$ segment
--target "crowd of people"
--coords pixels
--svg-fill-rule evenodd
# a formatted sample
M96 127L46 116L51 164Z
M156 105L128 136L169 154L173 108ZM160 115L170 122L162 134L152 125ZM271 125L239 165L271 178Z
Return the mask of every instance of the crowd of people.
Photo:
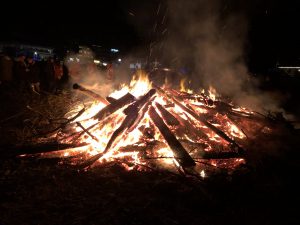
M0 88L7 87L11 87L18 88L21 92L26 91L30 91L40 95L41 91L51 93L56 93L62 86L68 78L68 74L67 69L61 61L57 59L50 57L46 60L38 61L34 60L31 55L27 55L20 53L14 58L8 53L4 52L0 54Z

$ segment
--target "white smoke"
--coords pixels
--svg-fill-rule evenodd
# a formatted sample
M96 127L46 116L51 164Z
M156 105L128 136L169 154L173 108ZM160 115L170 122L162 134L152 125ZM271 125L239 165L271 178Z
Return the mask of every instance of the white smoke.
M280 110L279 103L283 96L279 96L274 93L266 93L258 89L257 83L253 77L248 71L245 61L245 50L247 42L248 23L246 15L240 10L228 10L228 6L225 1L217 0L201 0L197 1L169 1L169 27L170 35L166 41L165 48L163 52L164 57L168 59L172 66L177 69L181 66L187 65L194 68L194 72L188 76L192 81L192 88L197 89L200 87L207 89L211 86L215 88L219 94L229 97L242 106L249 107L256 110Z

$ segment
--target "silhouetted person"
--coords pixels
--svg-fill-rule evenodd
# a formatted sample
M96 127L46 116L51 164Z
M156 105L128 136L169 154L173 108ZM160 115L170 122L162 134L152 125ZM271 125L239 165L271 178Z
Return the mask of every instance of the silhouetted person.
M43 73L45 80L45 88L47 92L53 93L55 90L55 77L54 62L53 58L49 58L46 63L44 67L44 75Z
M40 92L40 70L39 65L31 58L33 57L28 57L27 60L28 64L27 67L28 69L27 74L28 80L30 84L31 89L35 92Z
M25 58L26 58L24 54L20 54L17 58L14 67L14 76L16 83L20 90L20 91L24 91L26 87L27 82L27 67L25 62Z
M57 59L54 63L54 78L55 76L54 83L54 91L57 92L58 90L60 81L63 75L63 67L60 61L58 60Z
M0 58L0 85L8 85L12 82L13 78L13 61L10 56L6 53L4 53Z

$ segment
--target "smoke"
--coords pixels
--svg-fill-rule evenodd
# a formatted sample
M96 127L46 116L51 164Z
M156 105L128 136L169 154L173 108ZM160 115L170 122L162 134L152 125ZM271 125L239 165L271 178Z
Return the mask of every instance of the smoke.
M247 36L248 26L247 15L245 11L245 7L236 6L237 2L232 1L210 0L201 0L197 1L169 1L169 35L163 52L164 60L169 62L171 66L180 69L180 67L188 67L193 69L189 75L191 80L192 88L197 89L200 87L207 89L211 86L215 88L220 95L229 97L242 106L249 107L256 110L279 110L278 96L270 93L265 93L258 90L259 85L248 71L245 60L246 56L245 51L247 44Z
M95 55L93 51L87 47L85 47L78 54L72 53L68 54L65 58L64 62L68 69L70 78L70 85L77 83L99 94L104 97L107 96L120 87L124 83L128 84L131 78L131 74L129 68L129 62L130 58L128 58L121 63L120 65L114 64L112 68L112 72L113 73L109 74L108 67L109 62L102 61L98 62L98 66L94 63Z

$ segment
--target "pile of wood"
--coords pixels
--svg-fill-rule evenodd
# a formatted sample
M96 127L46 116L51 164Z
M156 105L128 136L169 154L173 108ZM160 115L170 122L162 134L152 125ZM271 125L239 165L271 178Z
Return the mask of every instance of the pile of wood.
M104 98L98 94L87 89L78 84L74 84L73 88L86 95L106 105L106 106L91 117L97 122L85 128L80 121L73 122L86 111L83 107L75 116L67 119L54 129L45 133L38 134L46 140L53 140L40 144L35 144L27 146L19 146L17 151L10 151L11 154L16 154L20 155L42 153L67 150L73 148L85 146L90 144L82 141L82 136L87 135L97 142L101 137L95 136L94 131L105 124L110 121L115 113L123 113L125 117L109 138L105 148L97 154L84 159L80 164L80 168L88 168L110 151L134 130L138 129L142 134L138 143L133 143L129 145L120 147L117 151L124 152L128 152L132 151L139 152L139 156L144 160L156 158L155 151L164 148L169 148L173 153L172 157L177 163L180 168L187 169L194 168L199 160L208 160L239 159L244 158L247 153L245 146L253 140L257 134L258 129L261 133L272 122L270 118L256 113L244 110L236 110L232 104L220 100L214 101L204 94L190 94L185 92L181 92L168 88L163 88L153 85L153 89L149 90L145 95L136 97L128 93L118 99L110 97ZM230 134L227 125L232 124L244 133L244 138L235 138ZM145 126L141 122L146 116L150 116L149 126ZM155 132L160 132L160 139L155 138ZM156 98L162 99L165 104L161 104ZM81 131L75 131L74 127L80 127Z

